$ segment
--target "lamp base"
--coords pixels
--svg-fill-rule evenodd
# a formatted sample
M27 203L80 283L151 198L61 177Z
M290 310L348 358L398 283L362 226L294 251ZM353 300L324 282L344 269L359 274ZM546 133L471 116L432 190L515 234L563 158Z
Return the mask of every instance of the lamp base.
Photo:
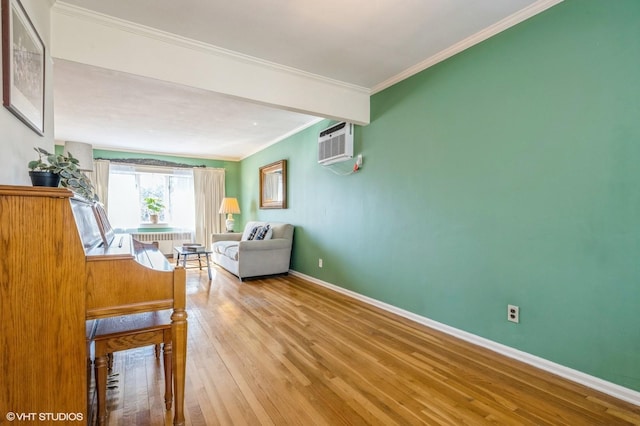
M231 218L227 218L225 223L226 225L226 231L229 232L233 232L234 224L234 219Z

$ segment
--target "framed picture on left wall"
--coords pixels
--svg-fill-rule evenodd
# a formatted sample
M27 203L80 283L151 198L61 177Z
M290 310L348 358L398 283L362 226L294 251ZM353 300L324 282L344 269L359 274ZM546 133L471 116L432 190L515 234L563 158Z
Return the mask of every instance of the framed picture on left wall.
M2 61L3 103L14 115L41 136L44 134L45 52L45 46L23 6L19 0L1 0L2 38Z

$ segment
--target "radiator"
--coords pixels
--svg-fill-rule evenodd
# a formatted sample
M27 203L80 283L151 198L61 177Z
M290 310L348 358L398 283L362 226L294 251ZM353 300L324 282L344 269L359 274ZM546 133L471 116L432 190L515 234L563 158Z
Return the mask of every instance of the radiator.
M157 242L160 251L166 255L173 255L173 251L174 247L181 246L185 243L193 243L193 234L190 232L145 232L143 233L131 233L132 237L139 241L148 243L153 242Z

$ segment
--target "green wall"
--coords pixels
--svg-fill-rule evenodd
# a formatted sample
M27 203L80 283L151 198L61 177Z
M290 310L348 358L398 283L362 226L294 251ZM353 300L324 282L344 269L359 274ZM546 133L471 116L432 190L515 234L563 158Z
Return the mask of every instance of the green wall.
M372 124L356 130L356 151L364 156L363 170L343 177L316 165L317 133L330 122L320 123L240 162L243 218L287 221L296 225L292 269L435 320L604 379L640 391L640 40L640 1L567 0L553 8L372 97ZM258 167L282 158L289 159L289 206L288 210L258 210ZM506 322L506 304L520 305L521 324ZM318 268L318 258L324 258L324 268Z

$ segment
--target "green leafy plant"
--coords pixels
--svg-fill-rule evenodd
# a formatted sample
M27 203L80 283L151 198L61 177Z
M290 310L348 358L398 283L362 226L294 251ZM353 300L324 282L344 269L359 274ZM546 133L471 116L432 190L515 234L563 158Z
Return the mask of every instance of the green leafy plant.
M42 148L38 147L33 149L38 153L38 159L29 162L28 167L31 171L40 172L47 172L60 175L60 185L69 189L89 201L98 201L98 197L95 193L95 189L90 180L78 167L80 162L69 152L67 156L60 154L53 154Z
M154 214L157 214L161 212L165 207L161 199L156 197L147 197L143 199L145 206L148 211Z

